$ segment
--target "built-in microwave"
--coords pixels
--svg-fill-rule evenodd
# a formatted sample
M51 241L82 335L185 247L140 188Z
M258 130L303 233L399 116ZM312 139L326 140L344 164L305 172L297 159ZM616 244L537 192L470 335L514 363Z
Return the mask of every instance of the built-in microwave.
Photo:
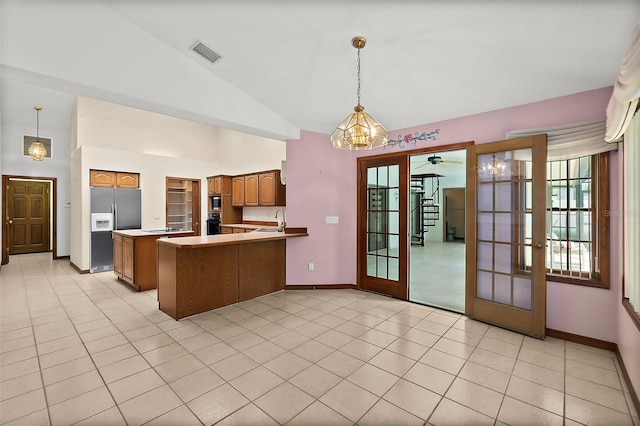
M222 201L221 196L211 196L211 209L214 210L220 210L222 206Z

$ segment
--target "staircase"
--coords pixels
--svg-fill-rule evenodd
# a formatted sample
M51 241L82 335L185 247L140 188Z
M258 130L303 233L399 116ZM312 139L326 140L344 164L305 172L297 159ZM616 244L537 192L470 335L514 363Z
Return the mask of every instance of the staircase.
M412 222L411 245L415 245L424 246L425 234L432 227L436 226L436 222L440 219L439 212L440 203L439 200L439 178L445 176L433 173L427 173L425 174L417 174L411 176L411 194L412 208L411 212Z

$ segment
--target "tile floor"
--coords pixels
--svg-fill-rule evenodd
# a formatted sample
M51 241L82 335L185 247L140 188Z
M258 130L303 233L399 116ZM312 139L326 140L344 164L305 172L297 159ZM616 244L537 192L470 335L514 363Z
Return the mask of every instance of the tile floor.
M363 292L347 290L284 291L175 322L157 309L156 292L135 293L116 281L111 273L80 275L71 268L68 261L51 261L48 254L13 256L0 273L0 423L28 425L140 425L329 425L564 424L640 425L613 353L553 339L536 340L444 311Z
M439 307L456 312L465 312L465 266L466 246L464 242L445 242L425 241L425 246L410 246L410 300Z

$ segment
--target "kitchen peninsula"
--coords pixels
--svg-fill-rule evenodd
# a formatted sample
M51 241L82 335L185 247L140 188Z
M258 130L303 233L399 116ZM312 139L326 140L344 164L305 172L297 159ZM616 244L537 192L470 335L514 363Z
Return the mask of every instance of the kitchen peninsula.
M183 237L157 240L158 252L158 298L160 310L177 320L192 315L243 301L284 289L286 260L286 239L307 236L306 228L296 228L278 232L268 229L244 233Z

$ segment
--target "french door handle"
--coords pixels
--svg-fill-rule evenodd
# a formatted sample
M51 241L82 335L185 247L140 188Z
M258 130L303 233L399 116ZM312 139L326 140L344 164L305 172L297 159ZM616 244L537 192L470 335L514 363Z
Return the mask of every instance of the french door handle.
M533 244L534 248L536 248L540 249L545 247L545 244L540 242L537 242Z

